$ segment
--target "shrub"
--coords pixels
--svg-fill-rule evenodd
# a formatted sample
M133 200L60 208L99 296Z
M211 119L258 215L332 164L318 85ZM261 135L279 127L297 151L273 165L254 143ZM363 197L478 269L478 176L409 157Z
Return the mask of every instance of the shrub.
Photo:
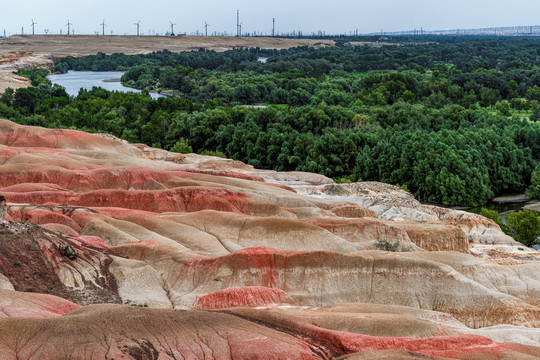
M223 152L219 151L203 150L198 154L208 156L213 156L222 158L226 158L226 156Z
M374 245L376 249L381 250L393 252L400 250L401 252L405 252L410 251L410 247L401 247L401 250L400 247L400 242L396 240L395 244L390 242L385 239L380 239L376 241Z
M508 230L506 226L503 222L501 217L500 217L498 212L495 210L490 210L486 208L482 208L480 212L480 216L481 215L496 222L499 226L503 232L504 232L509 235Z
M540 235L540 218L535 211L529 210L523 210L506 215L506 225L511 236L516 240L528 246L540 243L537 239Z
M181 153L185 154L186 153L192 153L193 151L191 146L189 146L188 142L186 139L182 138L180 140L176 142L170 150L172 152Z
M354 181L353 175L346 175L348 176L343 176L334 178L335 183L340 184L353 183Z
M396 183L396 186L400 188L405 191L410 193L410 190L409 190L407 185L405 184L401 185L398 183Z

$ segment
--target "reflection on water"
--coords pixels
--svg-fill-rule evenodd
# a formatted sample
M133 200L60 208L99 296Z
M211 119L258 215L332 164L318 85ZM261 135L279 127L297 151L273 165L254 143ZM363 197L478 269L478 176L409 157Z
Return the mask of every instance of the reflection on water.
M133 92L141 93L140 90L123 86L120 81L111 81L109 80L120 79L123 73L121 72L101 72L79 71L68 71L68 73L62 74L55 74L47 76L47 77L52 83L61 85L65 88L67 93L72 96L77 96L81 88L90 90L94 87L100 87L110 91ZM163 96L155 93L150 93L150 96L155 99Z

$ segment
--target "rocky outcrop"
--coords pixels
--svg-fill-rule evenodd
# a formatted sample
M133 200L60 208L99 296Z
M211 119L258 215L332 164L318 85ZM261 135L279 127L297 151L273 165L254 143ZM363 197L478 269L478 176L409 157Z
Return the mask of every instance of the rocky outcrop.
M301 194L307 194L322 199L352 202L373 211L382 219L413 221L417 223L428 223L450 225L460 228L467 236L470 241L483 244L495 244L518 245L512 238L504 234L495 222L482 216L462 211L421 204L412 195L396 186L373 182L362 182L351 184L336 184L316 186L299 186L294 189Z
M81 306L61 298L55 296L37 293L24 292L20 292L9 290L0 290L0 318L16 317L33 318L42 318L57 317L65 314L72 310L79 308Z
M112 260L106 249L94 240L81 237L75 239L31 224L11 223L0 225L0 272L17 291L35 292L59 296L65 299L81 304L88 304L96 302L119 302L116 283L108 268ZM79 255L72 259L62 255L60 248L70 248Z
M321 306L350 302L365 302L404 305L449 313L467 325L474 328L503 324L538 326L540 317L540 308L505 292L506 287L501 283L499 291L492 288L496 282L492 280L491 289L461 274L453 267L445 263L445 253L441 253L441 259L433 260L428 253L383 253L376 251L366 251L354 254L342 254L327 252L278 251L270 248L250 248L217 258L203 257L156 243L142 242L113 247L114 251L121 256L145 261L161 273L169 288L171 299L176 308L190 308L194 306L198 298L206 294L233 287L250 286L261 286L283 290L300 305ZM530 278L525 283L536 289L536 279ZM497 267L491 269L490 275L497 278ZM477 259L468 255L468 261L474 263ZM453 260L467 255L457 253ZM506 274L501 274L500 281L504 281ZM517 292L525 292L524 288Z
M0 319L0 352L7 358L66 358L77 359L120 358L149 359L206 358L210 353L213 358L260 359L329 359L359 352L380 350L409 351L430 356L464 357L473 352L486 358L496 357L503 351L508 359L518 359L528 355L539 355L539 348L497 343L481 336L469 335L439 336L423 338L399 338L377 337L332 330L317 326L299 318L291 316L286 317L264 311L245 309L214 311L186 311L153 309L108 305L95 305L71 311L62 317L46 319L28 319L20 318Z
M396 187L379 183L335 184L322 176L304 173L280 173L257 170L240 162L191 154L175 154L141 145L133 145L109 136L21 126L0 119L0 192L7 200L6 222L0 223L0 289L11 290L11 299L22 298L19 309L12 300L4 309L13 317L0 325L0 352L21 357L37 348L36 357L102 358L104 352L113 357L200 357L212 353L216 357L254 358L258 353L274 359L292 354L301 358L333 358L361 351L384 351L372 356L405 356L404 349L418 356L464 358L467 350L493 358L531 355L537 350L510 344L539 345L540 305L540 254L517 244L502 233L495 223L478 215L420 204L412 195ZM117 303L123 305L81 308L68 312L47 310L48 301L53 309L97 303ZM40 297L32 308L31 295L38 293L60 296L70 303L66 304L56 298ZM65 353L58 353L59 333L66 337ZM21 319L25 313L54 319ZM73 330L83 326L91 330L75 336ZM31 345L13 350L12 341ZM84 347L73 344L96 344Z
M6 213L7 211L7 203L5 197L0 195L0 222L4 222Z
M428 223L422 224L406 221L397 221L392 223L392 225L405 231L412 242L421 248L428 251L456 251L465 253L469 253L469 239L465 233L458 227L452 225Z
M271 307L279 305L296 305L295 301L282 290L259 286L252 286L248 287L229 288L211 293L201 297L197 301L197 305L193 308L200 310L212 310L236 307Z

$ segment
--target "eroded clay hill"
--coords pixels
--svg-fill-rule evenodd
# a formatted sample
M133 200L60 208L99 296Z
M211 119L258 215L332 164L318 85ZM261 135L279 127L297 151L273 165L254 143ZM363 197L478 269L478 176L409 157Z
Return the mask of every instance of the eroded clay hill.
M7 213L0 231L0 358L123 358L144 359L213 358L260 359L303 358L324 359L405 358L530 359L540 357L540 256L503 234L495 223L478 215L419 204L411 195L393 186L377 183L337 184L317 174L264 172L235 161L192 154L176 154L140 145L129 144L112 137L73 131L20 126L0 119L0 193L7 201ZM381 251L378 242L398 243L396 252Z

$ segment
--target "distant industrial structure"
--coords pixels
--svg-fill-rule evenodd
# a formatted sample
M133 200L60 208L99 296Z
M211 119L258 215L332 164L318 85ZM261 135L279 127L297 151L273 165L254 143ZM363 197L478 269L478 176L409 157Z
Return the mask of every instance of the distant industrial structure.
M270 32L259 31L255 29L253 32L244 32L243 22L240 18L240 10L236 10L236 33L225 31L212 31L212 36L260 37L264 36L293 38L304 37L309 38L378 36L384 37L393 36L429 36L433 35L452 36L540 36L540 25L515 26L507 27L496 27L469 29L457 29L427 30L422 27L409 30L399 31L386 31L382 29L378 32L368 33L359 33L358 28L344 33L330 33L323 30L318 30L315 32L305 33L301 30L296 30L278 33L276 30L276 18L272 17L272 26ZM140 28L141 19L132 25L136 26L136 36L147 35L169 35L173 36L180 35L184 35L209 36L208 28L213 25L209 25L204 19L204 31L197 30L192 32L175 33L174 28L177 24L169 20L169 24L170 32L161 33L149 29L147 33L141 35ZM65 25L67 28L67 35L74 35L73 24L68 19ZM36 34L36 26L38 23L31 19L32 36ZM105 35L105 27L108 26L103 18L101 25L101 35ZM54 34L48 29L44 29L44 34ZM4 38L11 34L8 35L5 28L2 33ZM25 34L24 27L21 27L20 32L21 36ZM59 28L59 34L62 35L64 28ZM94 34L99 35L99 32L93 32Z
M169 21L170 23L171 32L170 35L172 36L176 35L174 33L174 26L178 24L172 23L172 21Z
M32 35L35 35L35 25L37 24L32 18L32 24L31 22L32 30Z
M69 18L67 21L66 27L67 25L67 35L70 35L70 26L74 24L70 23Z
M496 27L469 29L455 29L433 30L424 30L421 26L420 30L416 29L403 31L391 32L385 32L384 35L401 36L410 35L414 36L437 35L469 36L540 36L540 25L530 25L526 26ZM375 35L375 33L369 33L368 35Z
M236 21L237 35L235 36L240 37L241 35L241 28L240 19L239 10L237 10L237 23Z
M107 26L105 23L104 18L102 22L100 25L101 27L102 25L102 34L104 37L105 33L105 26Z

